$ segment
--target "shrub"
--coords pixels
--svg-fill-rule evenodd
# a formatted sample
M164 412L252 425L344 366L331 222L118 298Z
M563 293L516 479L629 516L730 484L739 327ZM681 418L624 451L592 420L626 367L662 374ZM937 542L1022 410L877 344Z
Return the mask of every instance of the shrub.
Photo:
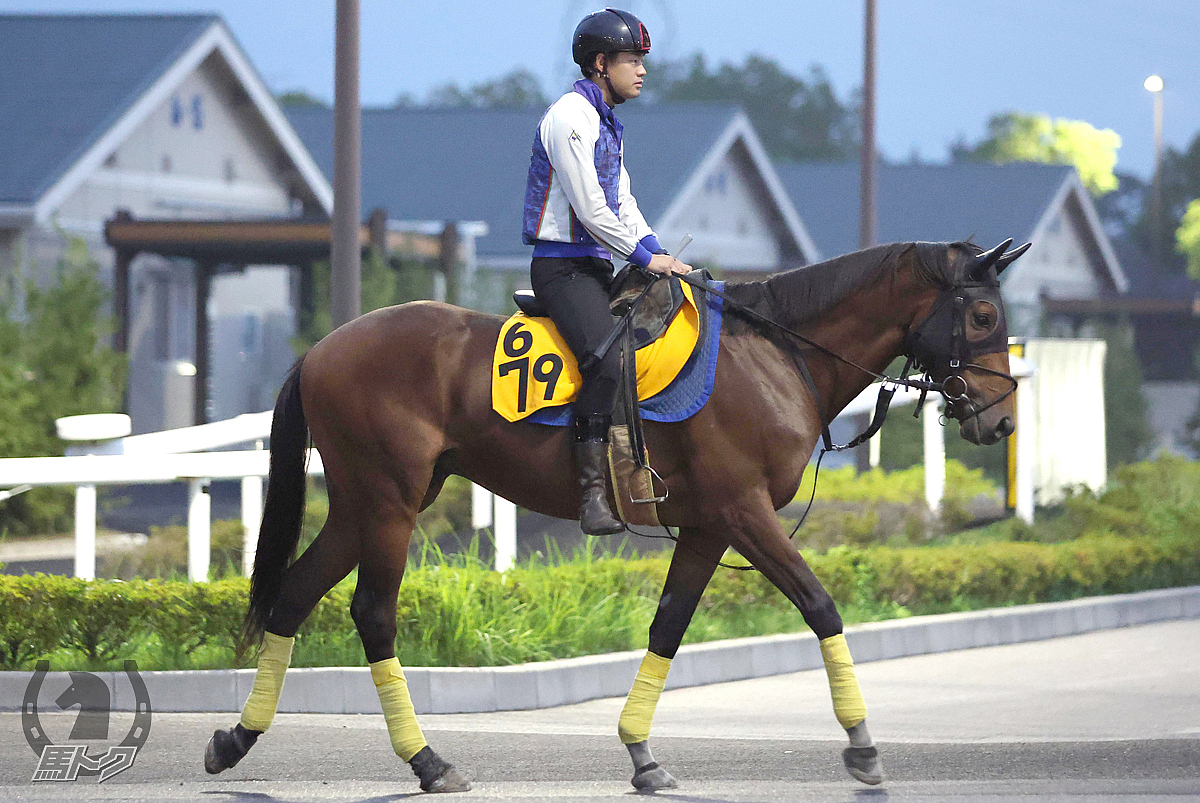
M405 665L497 665L643 647L669 562L665 557L624 559L583 554L557 564L530 561L503 575L490 571L472 555L434 556L409 568L398 600L398 656ZM1200 583L1200 543L1187 533L1155 538L1129 538L1100 533L1060 543L991 543L897 548L840 546L823 553L805 551L807 561L849 622L944 611L1055 600ZM6 668L19 668L46 654L68 649L58 657L93 669L135 652L146 669L233 664L233 647L245 608L248 583L243 577L193 584L181 581L96 582L40 576L0 578L0 660ZM799 630L803 623L794 608L760 573L717 570L701 602L686 641ZM342 582L320 601L297 635L294 666L365 664L365 657L349 612L352 582Z

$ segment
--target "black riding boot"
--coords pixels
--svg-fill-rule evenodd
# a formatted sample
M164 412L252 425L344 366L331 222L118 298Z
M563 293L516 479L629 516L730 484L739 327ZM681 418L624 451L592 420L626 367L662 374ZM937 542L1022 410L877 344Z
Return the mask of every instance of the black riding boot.
M625 525L613 515L607 500L608 450L608 431L610 420L607 416L588 416L575 419L575 441L573 445L573 456L579 475L582 494L580 505L580 523L582 531L589 535L607 535L623 532Z

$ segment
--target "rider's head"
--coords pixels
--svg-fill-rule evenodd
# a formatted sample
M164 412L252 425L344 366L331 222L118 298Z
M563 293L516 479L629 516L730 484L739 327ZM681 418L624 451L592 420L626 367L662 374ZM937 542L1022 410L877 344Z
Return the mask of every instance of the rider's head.
M581 21L575 30L572 47L574 61L580 66L583 76L599 84L613 106L640 95L642 80L646 72L642 61L651 48L649 32L641 21L629 12L608 8L603 11L590 14Z

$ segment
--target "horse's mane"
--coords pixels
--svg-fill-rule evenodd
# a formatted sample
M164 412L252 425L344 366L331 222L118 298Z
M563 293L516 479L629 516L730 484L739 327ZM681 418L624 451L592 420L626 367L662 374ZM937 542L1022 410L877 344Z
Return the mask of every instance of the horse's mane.
M890 277L899 268L900 256L915 248L918 275L926 282L941 287L951 287L955 281L949 255L950 247L957 246L975 254L981 250L971 242L945 243L913 242L877 246L802 267L780 272L760 281L727 283L725 292L729 297L765 317L794 327L819 316L862 287ZM778 333L753 318L729 307L724 318L726 331L733 334L749 330L772 337Z

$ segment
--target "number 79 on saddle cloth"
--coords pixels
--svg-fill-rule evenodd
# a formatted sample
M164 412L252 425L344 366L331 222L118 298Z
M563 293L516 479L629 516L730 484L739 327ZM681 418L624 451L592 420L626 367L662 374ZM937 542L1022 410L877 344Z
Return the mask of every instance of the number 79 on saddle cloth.
M528 316L518 311L503 324L495 347L492 366L492 402L494 410L508 421L518 421L543 408L559 406L573 401L581 388L582 380L577 361L550 318ZM636 351L638 398L643 401L664 390L683 368L695 347L700 334L699 315L691 286L684 283L685 302L663 335Z

